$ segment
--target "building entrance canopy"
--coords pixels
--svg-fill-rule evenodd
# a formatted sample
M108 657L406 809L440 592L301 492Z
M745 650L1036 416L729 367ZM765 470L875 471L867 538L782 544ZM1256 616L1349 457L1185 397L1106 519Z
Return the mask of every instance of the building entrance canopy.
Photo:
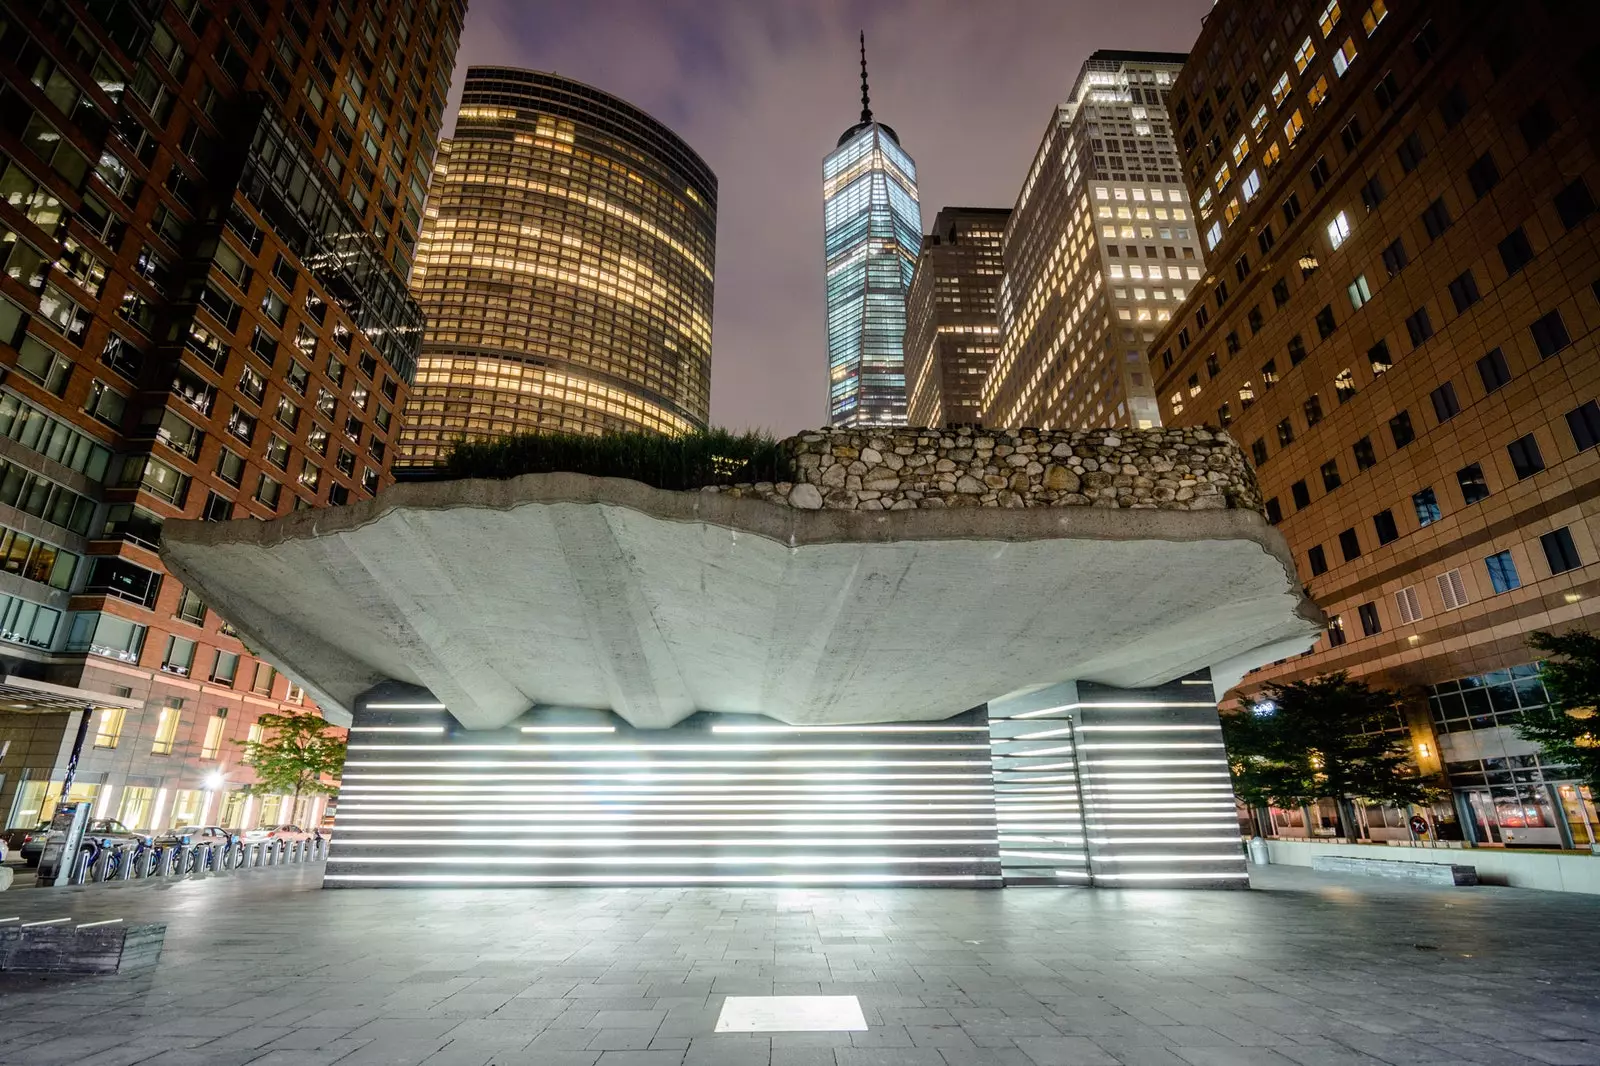
M466 728L499 728L536 706L606 708L639 728L666 728L699 711L757 713L794 725L939 720L1018 691L1075 679L1122 687L1152 686L1210 668L1219 694L1246 670L1306 648L1319 630L1319 614L1303 596L1281 536L1249 508L1188 511L1074 506L878 511L809 510L725 494L661 491L632 481L543 473L505 480L404 484L364 503L259 522L168 522L164 555L167 565L237 627L248 645L306 685L331 720L347 724L359 694L389 679L427 688Z

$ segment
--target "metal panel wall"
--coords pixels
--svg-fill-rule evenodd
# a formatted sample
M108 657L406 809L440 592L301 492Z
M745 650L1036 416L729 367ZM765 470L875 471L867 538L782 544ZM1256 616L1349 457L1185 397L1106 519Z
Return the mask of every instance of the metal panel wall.
M697 715L669 730L636 730L607 712L535 710L502 731L464 731L428 693L395 696L392 691L364 699L355 714L325 883L328 887L538 885L917 885L951 887L999 887L1001 881L986 717L981 709L946 721L868 726L789 727L759 716Z

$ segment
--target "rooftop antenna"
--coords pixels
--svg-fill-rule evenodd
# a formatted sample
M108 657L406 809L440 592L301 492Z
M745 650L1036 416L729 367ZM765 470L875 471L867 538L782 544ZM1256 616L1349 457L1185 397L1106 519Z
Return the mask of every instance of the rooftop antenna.
M864 29L860 34L862 100L861 123L869 123L873 120L869 100L867 68L864 35Z

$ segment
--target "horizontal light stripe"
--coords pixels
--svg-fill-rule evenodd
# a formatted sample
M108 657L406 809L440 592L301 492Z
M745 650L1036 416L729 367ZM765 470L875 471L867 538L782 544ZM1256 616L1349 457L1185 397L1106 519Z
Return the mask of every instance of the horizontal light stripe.
M488 884L539 884L543 883L616 884L644 883L657 884L745 883L782 884L794 882L810 884L863 884L915 882L996 882L998 876L981 874L821 874L723 875L711 874L679 875L510 875L474 874L467 878L443 874L386 875L328 873L324 881L372 883L410 883L476 887Z
M1068 712L1081 709L1132 710L1147 709L1194 708L1215 709L1216 703L1208 703L1177 701L1163 702L1139 701L1107 701L1105 702L1084 702L1035 710L1008 716L1008 720L1028 719L1040 717L1064 711Z
M1147 751L1157 749L1220 749L1224 747L1223 742L1094 742L1081 744L1080 749L1085 751L1096 750L1132 750Z
M986 727L979 726L917 725L822 725L804 726L755 724L751 725L736 725L713 725L711 731L715 734L730 734L749 733L753 734L818 733L918 733L941 732L987 732Z
M447 710L443 703L394 702L392 703L369 703L364 705L363 710Z
M748 753L770 752L899 751L988 751L988 745L949 743L871 744L745 743L705 744L684 743L659 744L617 742L609 743L481 744L350 744L347 749L352 752L383 751L576 753L669 753L682 752L705 753L729 752Z
M536 725L520 727L520 732L526 734L542 733L547 734L609 733L616 733L616 727L609 725Z
M1106 881L1150 881L1173 880L1247 880L1249 875L1245 872L1174 872L1107 872L1094 874L1096 879Z
M574 858L492 856L459 857L441 856L429 860L431 864L485 866L590 865L610 866L694 865L786 865L790 866L863 865L922 863L936 864L994 862L993 855L974 854L970 856L825 856L767 856L745 855L709 856L650 856L628 855L585 856ZM416 856L373 856L347 859L339 855L337 845L329 859L329 864L342 863L358 865L416 863Z
M1096 862L1139 863L1162 862L1210 862L1243 861L1242 853L1238 850L1236 841L1235 848L1225 853L1192 855L1186 854L1150 855L1115 855L1097 854L1095 858Z
M1178 731L1220 731L1220 724L1128 724L1124 725L1102 724L1087 724L1076 727L1082 732L1155 732Z
M969 835L947 838L905 837L842 839L834 837L758 838L706 838L678 837L641 840L624 837L587 837L580 839L537 837L516 837L503 834L485 835L467 839L419 839L413 834L369 829L352 837L357 827L349 827L341 834L340 849L350 846L411 846L427 848L473 847L506 848L567 848L576 849L606 847L715 847L730 846L753 847L891 847L916 845L939 846L982 846L995 844L994 838L973 838ZM695 827L673 827L677 830Z
M446 726L352 726L348 728L348 732L355 733L409 733L442 734L446 732Z

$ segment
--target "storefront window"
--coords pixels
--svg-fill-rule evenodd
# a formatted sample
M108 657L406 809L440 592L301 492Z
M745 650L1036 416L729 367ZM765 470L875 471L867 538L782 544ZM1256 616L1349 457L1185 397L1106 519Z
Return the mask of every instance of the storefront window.
M227 792L223 799L217 820L217 824L230 829L241 829L249 828L241 824L243 811L247 796L245 792L238 790Z
M142 829L149 828L149 817L155 790L151 787L129 786L124 789L118 810L117 819L130 829Z
M15 826L32 826L49 820L60 800L61 782L39 779L24 781L18 791L18 797L9 824ZM90 784L75 782L67 800L72 802L87 801L93 803L97 800L101 787L98 783ZM99 810L92 810L91 815L100 815Z
M168 827L199 824L205 795L204 790L179 790L175 792L172 809L168 821Z

